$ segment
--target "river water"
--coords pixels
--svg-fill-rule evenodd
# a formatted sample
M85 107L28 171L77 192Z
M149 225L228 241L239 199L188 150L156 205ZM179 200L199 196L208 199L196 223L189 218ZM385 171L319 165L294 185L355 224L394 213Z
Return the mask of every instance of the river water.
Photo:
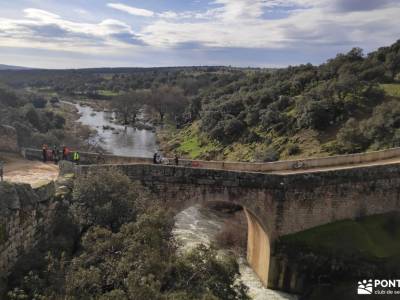
M143 129L137 129L130 126L125 126L114 123L115 113L108 111L94 111L94 109L88 106L83 106L79 104L75 104L76 109L77 108L80 115L79 122L97 131L97 134L91 137L90 143L95 146L99 146L111 154L123 156L148 157L152 157L154 153L158 150L155 133L151 130Z
M231 217L231 215L213 211L213 210L199 206L193 206L179 213L175 218L175 225L173 231L173 233L180 247L181 251L189 251L201 243L208 246L213 242L215 242L215 238L222 228L225 221ZM240 280L249 288L248 295L255 300L293 300L298 298L296 296L268 289L264 287L253 270L249 266L244 257L239 257L238 259L240 274L239 280Z
M156 135L153 131L145 129L139 130L131 127L127 127L114 123L115 113L104 111L95 111L91 107L78 104L73 104L78 110L80 115L79 122L97 131L97 135L91 137L90 143L101 147L111 153L116 155L146 157L151 157L157 149ZM180 251L186 251L192 249L201 243L209 246L213 241L225 222L230 216L210 209L198 206L194 206L187 209L176 215L173 232L176 239L180 245ZM287 300L298 299L294 296L264 288L254 271L247 264L245 258L239 256L238 260L240 271L240 279L249 289L249 296L255 300ZM115 128L113 130L104 130L102 126Z

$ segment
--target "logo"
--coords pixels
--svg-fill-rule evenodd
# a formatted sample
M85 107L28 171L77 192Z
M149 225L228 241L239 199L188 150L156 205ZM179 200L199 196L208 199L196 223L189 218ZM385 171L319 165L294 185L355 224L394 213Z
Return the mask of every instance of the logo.
M360 295L371 295L373 292L373 283L372 279L370 279L368 280L358 281L358 285L357 294Z
M369 295L373 294L378 295L400 295L400 279L366 279L358 281L357 289L357 295Z

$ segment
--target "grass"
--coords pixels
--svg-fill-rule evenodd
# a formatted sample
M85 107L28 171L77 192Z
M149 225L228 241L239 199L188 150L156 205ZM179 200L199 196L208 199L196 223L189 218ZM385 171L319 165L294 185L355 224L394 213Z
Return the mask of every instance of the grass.
M111 97L120 95L120 93L119 92L115 92L110 90L97 90L97 92L99 95L104 96Z
M400 250L400 214L396 213L385 214L367 217L357 221L351 220L340 221L317 227L304 231L282 237L282 243L290 245L300 245L324 253L341 253L347 255L358 255L365 258L378 259L385 259L399 256ZM390 225L391 230L387 229Z
M180 133L180 145L177 149L179 152L187 154L191 159L195 159L202 158L204 154L214 151L218 150L218 145L215 144L207 139L201 137L198 133L196 129L191 127L185 130Z
M202 149L198 138L194 136L192 137L188 137L187 139L183 140L179 148L177 149L181 152L186 153L192 158L197 158L201 155L204 150Z
M399 97L400 99L400 84L392 83L394 84L382 84L381 86L384 90L387 95L394 97Z
M169 154L178 152L184 157L192 159L200 159L205 158L206 154L212 152L219 151L221 150L219 145L213 142L201 134L198 127L198 123L195 122L194 124L181 130L177 130L174 124L166 124L164 131L158 134L159 139L162 145L166 146L166 152L169 152Z

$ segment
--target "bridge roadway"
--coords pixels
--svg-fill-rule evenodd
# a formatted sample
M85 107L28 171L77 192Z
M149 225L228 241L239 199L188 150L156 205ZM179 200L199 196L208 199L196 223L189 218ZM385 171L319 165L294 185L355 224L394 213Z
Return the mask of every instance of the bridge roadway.
M359 168L367 167L372 166L376 166L394 164L399 164L400 162L400 157L395 157L397 158L393 158L375 161L353 164L330 166L323 167L309 168L292 169L275 171L267 171L267 173L274 174L282 175L295 174L308 173L323 172L337 170L341 170Z

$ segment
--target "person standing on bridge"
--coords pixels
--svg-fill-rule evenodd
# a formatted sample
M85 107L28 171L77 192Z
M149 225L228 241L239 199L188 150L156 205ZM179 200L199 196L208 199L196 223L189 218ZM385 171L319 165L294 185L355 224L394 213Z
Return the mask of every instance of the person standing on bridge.
M54 145L52 154L54 163L57 164L59 160L59 153L60 155L58 147L55 145Z
M154 152L153 159L153 164L157 164L158 162L158 156L157 151L155 154Z
M0 182L3 182L4 180L3 175L4 177L4 162L0 160Z
M62 155L62 160L68 160L69 150L66 146L63 146Z
M47 159L47 145L45 144L43 144L42 148L42 152L43 162L46 163Z
M177 154L175 154L174 161L176 166L180 165L179 164L179 159Z
M78 151L75 151L73 155L73 161L77 164L79 164L80 159L80 155Z

